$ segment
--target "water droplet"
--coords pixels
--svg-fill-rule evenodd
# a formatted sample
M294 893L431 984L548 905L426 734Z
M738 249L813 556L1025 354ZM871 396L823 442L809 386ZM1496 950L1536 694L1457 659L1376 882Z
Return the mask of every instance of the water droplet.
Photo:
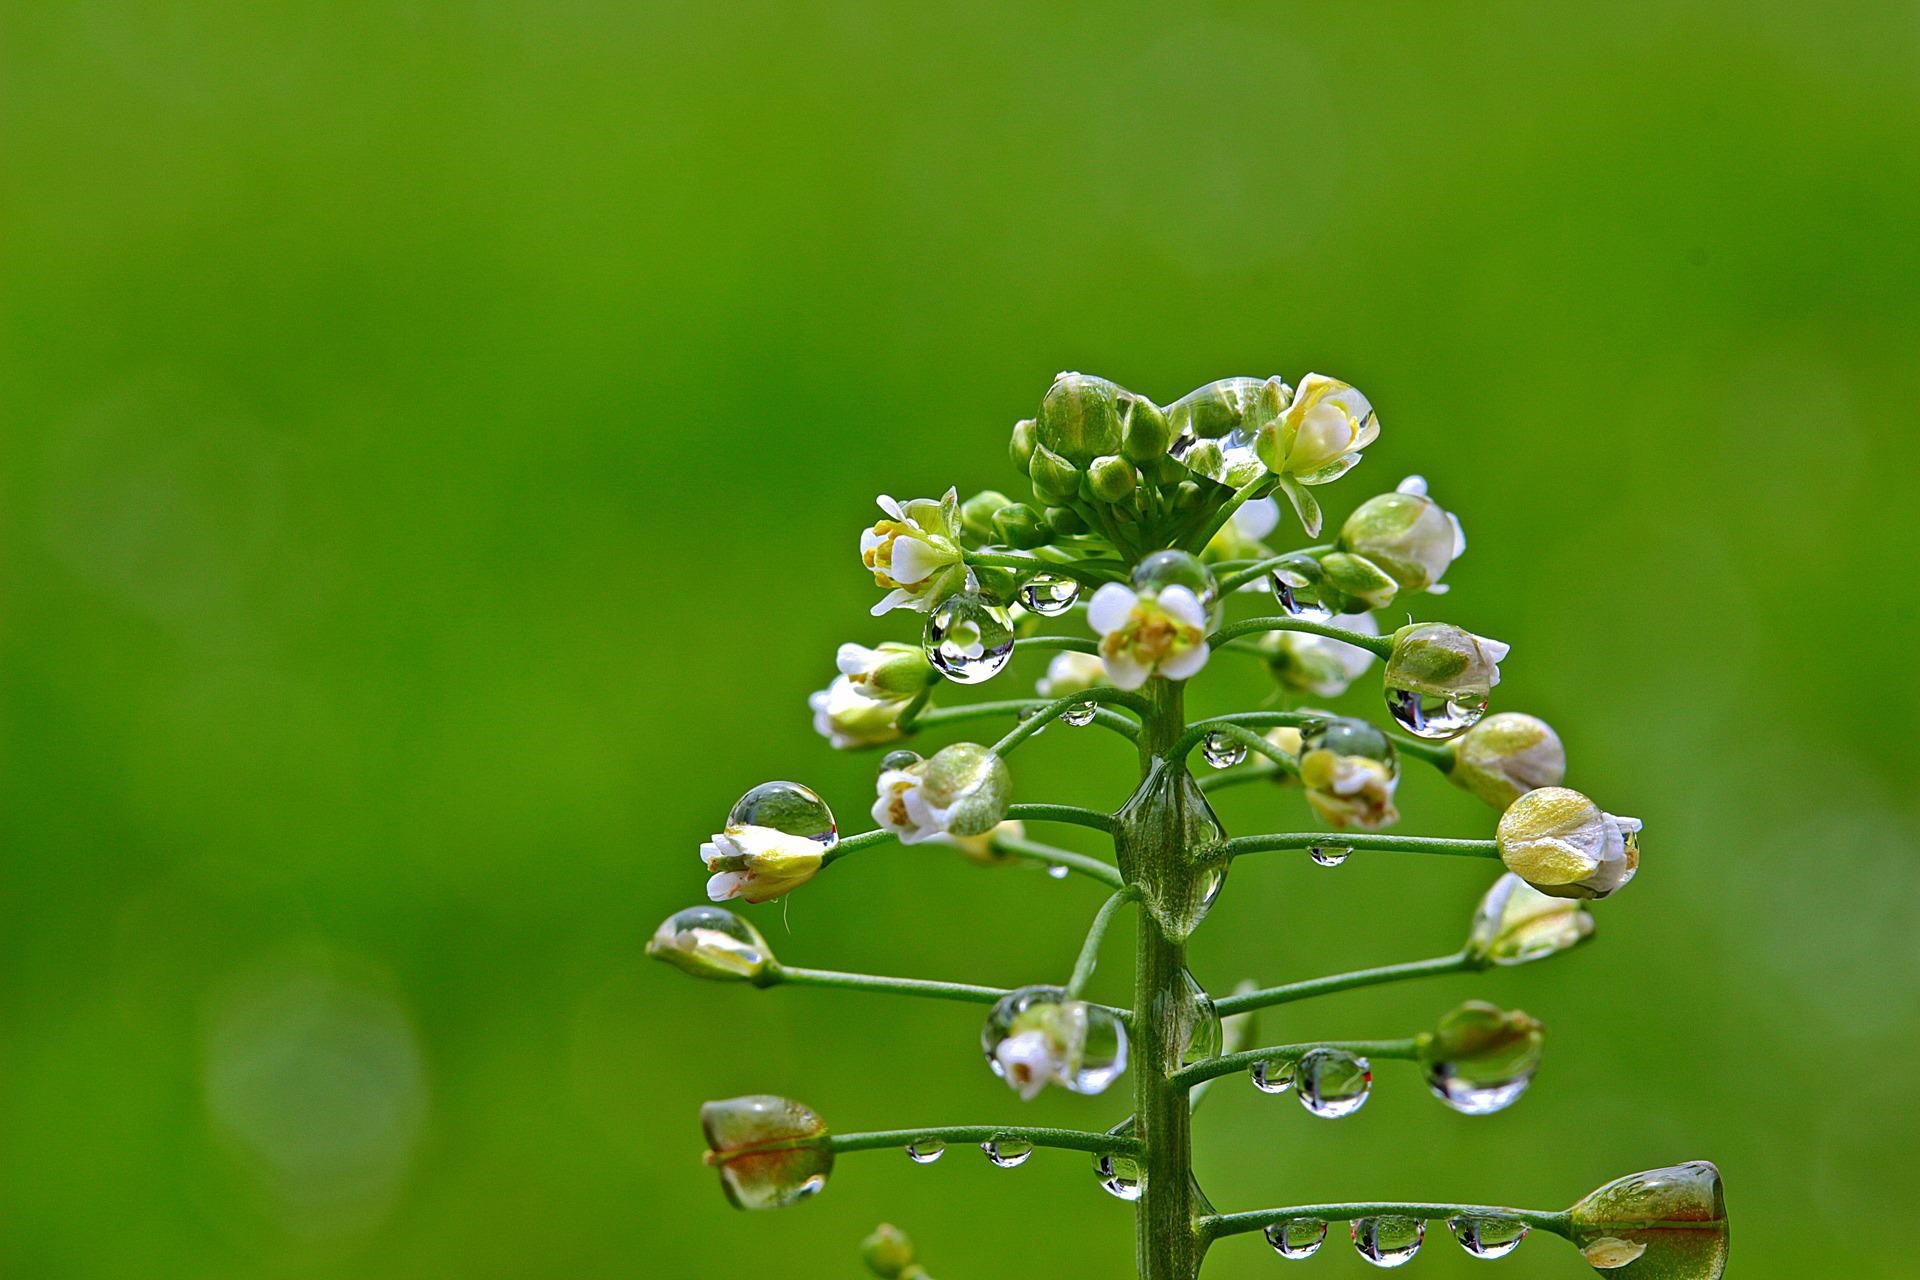
M1049 1083L1083 1095L1103 1092L1125 1070L1128 1045L1125 1028L1112 1010L1068 997L1064 988L1036 984L1010 992L993 1006L982 1028L981 1048L992 1071L1025 1097L1032 1098Z
M1316 751L1326 751L1339 756L1351 756L1374 760L1384 764L1396 779L1399 774L1398 752L1384 732L1364 720L1352 717L1333 716L1301 726L1301 755Z
M1328 1224L1324 1220L1309 1218L1283 1220L1270 1225L1265 1230L1265 1238L1279 1256L1292 1260L1299 1260L1311 1257L1318 1251L1328 1232Z
M1314 1115L1326 1118L1341 1118L1357 1112L1368 1100L1372 1078L1368 1060L1338 1049L1320 1048L1308 1051L1300 1058L1295 1074L1299 1100L1304 1108Z
M1217 584L1212 573L1200 559L1188 552L1170 549L1150 553L1137 564L1131 575L1132 586L1142 594L1152 595L1173 586L1185 587L1197 597L1203 608L1211 609L1217 597Z
M1063 864L1049 864L1046 868L1046 874L1051 878L1057 880L1065 880L1070 873L1070 868Z
M1249 1074L1255 1088L1266 1094L1284 1094L1294 1085L1295 1065L1291 1059L1276 1058L1256 1063Z
M1070 610L1077 600L1080 588L1074 579L1050 573L1042 573L1034 576L1020 587L1019 596L1024 607L1037 614L1046 617L1060 616Z
M1412 1260L1419 1250L1424 1239L1424 1222L1415 1218L1394 1215L1356 1219L1351 1225L1351 1238L1361 1258L1379 1267L1388 1268L1398 1267Z
M1221 1050L1223 1038L1222 1023L1212 1000L1191 972L1183 969L1181 977L1182 993L1176 1015L1181 1023L1179 1038L1182 1045L1181 1064L1188 1065L1217 1056Z
M931 663L948 678L962 684L982 683L998 674L1009 663L1014 647L1014 634L1009 613L975 592L961 592L940 603L928 616L923 643Z
M1471 1079L1457 1071L1452 1063L1435 1063L1428 1072L1427 1081L1433 1093L1455 1111L1467 1115L1485 1115L1500 1111L1514 1104L1526 1091L1532 1079L1532 1072L1504 1080L1488 1081L1481 1079Z
M1124 1201L1137 1201L1142 1195L1144 1184L1143 1173L1137 1161L1125 1155L1102 1154L1095 1158L1094 1168L1101 1185L1108 1193Z
M1411 733L1424 739L1439 740L1453 737L1476 724L1486 712L1487 702L1483 697L1459 700L1388 686L1385 691L1386 704L1394 719Z
M881 758L879 767L881 772L906 770L922 762L923 758L919 753L906 749L897 749L887 753Z
M908 1156L914 1163L923 1165L930 1164L940 1159L945 1152L945 1143L937 1139L922 1139L909 1144L906 1148Z
M1091 723L1096 716L1097 704L1090 702L1080 702L1069 707L1061 713L1059 718L1070 726L1081 727Z
M1309 856L1315 864L1325 867L1337 867L1349 858L1354 850L1348 846L1325 844L1317 844L1308 847Z
M1014 1168L1026 1162L1033 1152L1033 1145L1024 1139L1006 1136L999 1136L981 1144L981 1148L987 1159L998 1168Z
M745 793L734 805L727 818L728 827L758 826L813 840L830 848L837 842L837 827L829 806L819 795L803 785L788 781L773 781L758 785Z
M1263 397L1263 379L1240 377L1220 380L1189 393L1167 408L1173 438L1168 453L1204 477L1238 489L1266 471L1255 450L1258 429L1291 394L1288 390L1275 402Z
M1527 1236L1529 1225L1517 1219L1491 1215L1464 1215L1447 1218L1446 1224L1456 1240L1469 1255L1483 1259L1497 1259L1512 1253Z
M1289 616L1304 620L1325 623L1336 617L1336 611L1319 600L1314 587L1300 580L1300 575L1285 569L1277 569L1271 575L1273 594L1282 611Z
M1236 738L1226 733L1217 730L1208 733L1203 740L1202 747L1203 756L1212 767L1222 769L1240 764L1247 757L1247 746Z

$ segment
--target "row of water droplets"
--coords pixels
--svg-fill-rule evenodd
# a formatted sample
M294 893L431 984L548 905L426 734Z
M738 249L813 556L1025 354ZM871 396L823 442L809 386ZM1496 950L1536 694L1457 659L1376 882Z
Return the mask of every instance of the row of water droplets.
M1144 1176L1138 1161L1126 1154L1099 1153L1093 1159L1093 1172L1101 1187L1116 1198L1131 1202L1140 1199L1144 1184ZM1025 1163L1033 1153L1034 1145L1026 1139L1011 1135L999 1135L980 1144L981 1151L990 1164L1000 1168L1015 1168ZM948 1149L945 1142L934 1137L909 1143L905 1149L910 1160L915 1164L928 1165L940 1160Z
M1248 1075L1254 1087L1265 1094L1278 1095L1293 1091L1304 1109L1321 1118L1342 1118L1360 1111L1370 1096L1373 1077L1369 1060L1338 1048L1324 1047L1307 1051L1298 1058L1276 1058L1256 1063ZM1456 1112L1467 1115L1486 1115L1501 1111L1517 1102L1531 1084L1531 1071L1500 1082L1469 1081L1443 1062L1430 1066L1426 1080L1433 1094Z
M1397 1214L1354 1219L1350 1226L1350 1237L1358 1254L1367 1261L1382 1268L1400 1267L1414 1258L1424 1242L1425 1225L1421 1219ZM1529 1233L1529 1226L1519 1219L1485 1214L1462 1214L1445 1219L1451 1235L1471 1257L1496 1260L1513 1252ZM1315 1218L1296 1218L1274 1223L1264 1230L1268 1243L1280 1256L1294 1261L1309 1258L1319 1250L1328 1233L1328 1222Z

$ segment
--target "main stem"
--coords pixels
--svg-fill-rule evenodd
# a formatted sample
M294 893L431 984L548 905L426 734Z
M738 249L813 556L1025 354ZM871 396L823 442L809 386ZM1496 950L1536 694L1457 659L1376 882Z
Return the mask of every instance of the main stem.
M1184 1050L1185 946L1166 937L1151 911L1141 909L1139 918L1134 1000L1134 1105L1137 1137L1144 1149L1144 1184L1136 1215L1136 1261L1139 1280L1195 1280L1205 1247L1198 1230L1192 1178L1190 1112L1185 1088L1176 1088L1170 1079L1181 1067ZM1148 706L1143 718L1140 753L1143 781L1158 760L1168 758L1185 729L1182 685L1157 678L1147 685ZM1165 838L1153 842L1159 876L1192 875L1181 856L1179 825L1173 813L1165 814Z

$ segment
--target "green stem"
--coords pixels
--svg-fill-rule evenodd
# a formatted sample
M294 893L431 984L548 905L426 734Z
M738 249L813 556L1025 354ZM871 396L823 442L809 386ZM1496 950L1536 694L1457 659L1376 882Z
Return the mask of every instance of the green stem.
M1499 859L1498 843L1493 840L1453 839L1336 832L1309 832L1305 833L1278 833L1237 837L1227 841L1226 848L1230 857L1263 851L1307 848L1314 846L1336 846L1349 849L1434 854Z
M1392 640L1388 637L1373 636L1306 619L1284 616L1274 616L1249 619L1225 625L1208 637L1209 646L1217 647L1244 636L1273 631L1300 631L1342 641L1364 649L1384 659L1391 656L1393 649Z
M1198 779L1198 784L1203 792L1209 793L1229 787L1296 774L1298 769L1290 766L1284 767L1271 759L1257 764L1223 771Z
M1360 1057L1411 1060L1417 1056L1418 1043L1414 1038L1393 1040L1363 1041L1327 1041L1264 1047L1203 1060L1174 1073L1168 1081L1182 1091L1206 1080L1247 1070L1263 1062L1296 1059L1315 1049L1338 1049Z
M1056 573L1083 583L1102 584L1106 582L1126 580L1130 567L1120 562L1085 559L1054 559L1035 554L1012 552L968 551L963 558L970 564L1011 569L1037 573L1044 572Z
M1423 740L1400 734L1388 734L1389 738L1400 752L1423 760L1437 768L1443 773L1450 774L1456 761L1453 741L1439 742Z
M1013 732L1021 735L1016 742L1044 728L1051 718L1045 712L1064 700L1069 707L1075 703L1096 700L1084 695L1071 700L1022 699L986 702L939 708L921 713L909 724L903 721L903 727L914 732L978 720L1019 715L1023 711L1037 710L1041 713L1020 724ZM1093 721L1134 741L1138 739L1138 729L1135 724L1119 714L1102 709L1097 710Z
M1331 551L1333 547L1329 544L1308 547L1246 564L1217 579L1217 589L1222 596L1266 575L1295 557L1306 555L1311 556Z
M829 988L882 992L972 1003L992 1004L1008 994L1007 990L970 984L821 970L779 965L771 970L769 985L785 984Z
M1048 650L1067 650L1090 654L1098 654L1098 644L1094 639L1056 635L1022 637L1016 641L1016 650L1021 651Z
M1219 732L1243 742L1251 748L1284 764L1291 764L1292 760L1258 735L1247 732L1250 726L1303 727L1324 724L1328 718L1325 714L1283 711L1239 713L1215 717L1195 722L1188 727L1172 748L1172 757L1181 760L1212 733Z
M1216 1012L1221 1016L1279 1005L1339 992L1399 981L1475 970L1482 966L1475 958L1463 951L1452 955L1332 975L1225 997L1215 1003Z
M1053 866L1060 866L1118 888L1123 882L1120 872L1110 865L1090 856L1048 845L1022 837L1005 834L994 834L989 841L995 850Z
M1052 700L1031 700L1024 705L1033 710L991 748L994 753L1003 757L1067 712L1087 704L1116 703L1139 710L1142 702L1135 695L1116 689L1102 686ZM1122 733L1131 740L1137 741L1139 731L1135 724L1113 713L1107 713L1103 721L1101 709L1095 709L1094 720Z
M958 1125L831 1135L811 1141L837 1153L901 1147L920 1141L962 1142L986 1142L998 1139L1018 1139L1038 1146L1100 1154L1137 1154L1139 1145L1135 1140L1111 1134L1056 1128L1015 1125Z
M1236 490L1184 544L1195 554L1199 554L1239 508L1252 498L1266 495L1272 491L1277 477L1265 473Z
M1095 971L1099 948L1113 917L1124 904L1138 897L1137 886L1124 885L1110 896L1097 912L1090 926L1066 988L1069 998L1078 999Z
M1370 1202L1304 1205L1204 1217L1199 1228L1208 1240L1259 1230L1290 1219L1316 1219L1322 1221L1349 1221L1366 1217L1401 1216L1427 1220L1439 1220L1462 1215L1502 1216L1517 1219L1531 1227L1571 1239L1570 1216L1565 1212L1526 1210L1495 1206L1424 1202Z
M1110 814L1082 807L1058 804L1032 803L1010 805L1006 817L1011 820L1051 821L1082 826L1109 833L1114 821Z

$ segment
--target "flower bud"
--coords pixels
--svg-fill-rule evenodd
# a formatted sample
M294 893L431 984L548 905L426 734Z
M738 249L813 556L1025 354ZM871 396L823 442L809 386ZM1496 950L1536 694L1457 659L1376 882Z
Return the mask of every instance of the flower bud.
M1537 1071L1544 1052L1544 1026L1523 1011L1504 1011L1485 1001L1468 1001L1445 1015L1432 1033L1419 1037L1419 1057L1429 1068L1429 1082L1448 1102L1475 1114L1500 1108L1486 1103L1497 1100L1502 1106L1516 1098Z
M1123 388L1105 379L1077 373L1061 373L1045 395L1037 421L1037 439L1041 449L1048 450L1075 464L1084 465L1098 456L1118 453L1122 439L1122 398L1129 395Z
M1327 699L1339 696L1374 662L1374 655L1369 651L1338 640L1303 631L1278 631L1268 633L1259 643L1275 679L1288 688ZM1377 625L1370 612L1333 617L1332 624L1361 634L1377 636Z
M982 1030L982 1050L991 1069L1026 1100L1033 1100L1049 1083L1082 1094L1100 1094L1125 1070L1129 1045L1124 1027L1114 1012L1069 997L1063 988L1031 985L1006 994L991 1009Z
M1011 775L1003 759L984 746L973 743L955 743L929 757L901 768L883 769L877 783L878 797L872 811L875 821L896 834L903 844L912 844L943 834L966 836L985 834L1005 818L1011 795Z
M1393 800L1399 774L1397 753L1386 736L1362 720L1338 717L1303 734L1299 755L1299 777L1311 806L1322 820L1337 829L1378 829L1399 820Z
M1369 609L1386 608L1398 593L1401 584L1372 561L1365 557L1342 551L1332 551L1321 557L1320 564L1325 583L1348 601L1359 603Z
M1049 538L1049 529L1039 511L1027 503L1014 503L997 510L992 519L992 532L994 539L1017 549L1028 549L1045 544Z
M1596 1270L1628 1280L1717 1280L1724 1274L1729 1248L1729 1232L1722 1182L1717 1168L1710 1162L1694 1161L1623 1177L1594 1190L1569 1210L1572 1239Z
M1054 699L1085 691L1104 683L1106 679L1105 665L1098 656L1064 649L1051 658L1045 674L1036 684L1036 691L1043 698Z
M1036 421L1032 419L1024 419L1017 422L1012 430L1009 449L1011 462L1024 476L1028 471L1037 441Z
M1395 581L1401 591L1414 592L1434 589L1454 559L1465 550L1465 537L1458 520L1426 495L1425 480L1412 476L1393 493L1379 495L1361 504L1342 526L1338 544L1345 551L1364 558Z
M1501 818L1495 832L1500 855L1507 868L1544 894L1560 898L1593 899L1606 897L1627 883L1637 871L1639 820L1607 814L1583 794L1563 787L1547 787L1527 792L1512 803Z
M1486 717L1452 742L1454 760L1448 775L1452 782L1502 810L1522 795L1539 788L1559 785L1565 777L1566 759L1563 745L1554 730L1541 719L1518 712L1503 712Z
M1117 456L1106 456L1095 459L1090 465L1085 477L1092 497L1104 503L1115 503L1123 500L1131 494L1138 485L1138 477L1133 465L1125 459Z
M1595 922L1579 900L1544 895L1511 872L1502 875L1484 896L1475 913L1465 951L1478 964L1512 966L1539 960L1573 948L1592 936Z
M1388 689L1450 700L1483 702L1500 677L1498 663L1510 652L1510 646L1445 623L1419 623L1400 628L1393 634L1393 650L1386 663L1384 678Z
M1312 372L1305 377L1284 410L1260 427L1255 448L1269 470L1305 485L1317 485L1337 479L1360 461L1361 451L1379 435L1378 419L1366 397L1348 384Z
M963 554L958 541L960 530L957 495L951 488L941 499L913 499L902 504L883 494L877 501L886 517L861 534L862 563L874 576L875 584L889 592L871 611L877 616L900 606L928 612L959 587L964 577Z
M701 854L711 876L707 885L708 897L717 902L737 897L753 905L777 898L809 881L823 864L824 846L813 839L762 825L731 825L702 845Z
M1001 866L1020 861L1019 856L995 846L996 837L1003 836L1019 839L1025 836L1024 824L1016 820L1007 820L980 834L965 836L957 836L949 833L932 837L930 842L951 845L970 861L981 866Z
M1036 449L1030 464L1029 475L1034 493L1042 503L1057 504L1073 501L1078 495L1080 473L1071 462L1041 443Z
M729 911L716 907L699 906L678 912L662 923L645 946L645 953L696 977L724 981L749 981L762 986L769 977L774 962L766 941L751 924Z
M781 1208L803 1200L823 1190L834 1161L833 1151L823 1143L829 1132L816 1113L798 1102L770 1095L752 1095L705 1103L701 1110L701 1122L709 1148L704 1160L719 1170L723 1191L736 1208L753 1210Z
M1053 534L1065 536L1084 534L1088 532L1089 528L1084 518L1076 511L1068 507L1051 505L1042 513L1046 526Z
M905 735L900 721L913 699L885 699L868 696L846 676L839 676L825 689L810 694L808 701L815 731L828 740L835 749L848 750L883 745L899 740Z
M1166 412L1144 397L1128 393L1123 399L1121 409L1123 420L1121 454L1129 460L1143 466L1165 460L1174 434Z
M916 1260L916 1250L910 1239L898 1228L890 1224L882 1224L862 1242L862 1257L869 1271L880 1280L900 1280Z
M978 539L985 540L991 537L993 530L993 517L1001 509L1011 504L1012 499L997 491L987 490L971 496L959 506L960 526L966 533Z

